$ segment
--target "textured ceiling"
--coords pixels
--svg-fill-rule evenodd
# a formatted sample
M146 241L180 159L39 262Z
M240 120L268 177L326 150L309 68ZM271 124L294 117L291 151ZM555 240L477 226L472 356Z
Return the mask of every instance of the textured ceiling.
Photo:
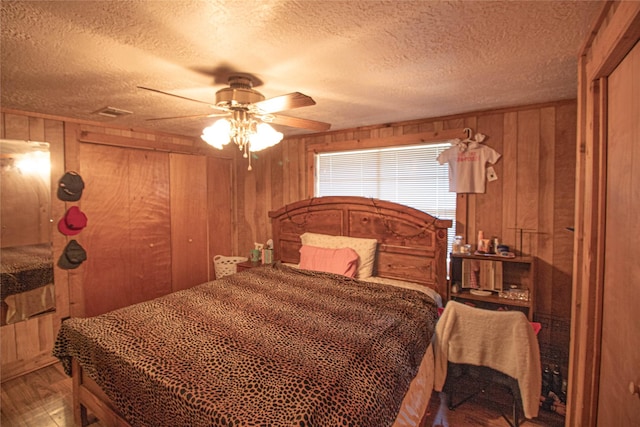
M8 108L103 122L117 126L140 127L196 136L214 119L202 118L145 121L150 118L212 113L207 105L138 89L145 86L212 103L216 91L224 87L230 70L251 74L261 83L255 87L268 98L296 91L311 96L318 104L284 112L288 115L332 123L332 130L572 98L577 96L577 54L602 2L578 1L333 1L249 0L102 1L1 1L1 106ZM94 112L106 106L132 111L132 115L109 119ZM300 129L280 127L288 135L303 133Z

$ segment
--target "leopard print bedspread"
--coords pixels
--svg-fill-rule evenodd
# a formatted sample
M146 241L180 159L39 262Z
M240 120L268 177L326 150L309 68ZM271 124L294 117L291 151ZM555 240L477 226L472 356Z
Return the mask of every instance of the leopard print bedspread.
M391 426L398 412L402 400L430 342L437 318L435 302L421 292L384 285L368 283L330 274L301 271L278 265L272 267L256 268L146 302L92 318L72 318L64 322L55 343L54 355L61 359L69 375L72 357L76 357L85 371L98 383L126 419L134 426L320 426Z
M4 301L7 296L13 295L31 290L53 283L53 265L51 243L38 244L16 247L0 248L0 300Z

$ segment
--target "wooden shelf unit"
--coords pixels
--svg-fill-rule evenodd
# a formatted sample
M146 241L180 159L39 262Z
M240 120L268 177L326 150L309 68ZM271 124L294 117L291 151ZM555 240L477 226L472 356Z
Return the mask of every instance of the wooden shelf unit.
M502 307L523 311L532 322L535 305L535 257L523 257L509 258L493 255L473 255L451 254L449 276L447 291L447 300L454 300L462 302L472 302L477 306L482 308L495 309ZM463 287L463 264L466 260L484 263L492 261L498 263L496 270L501 273L496 274L497 281L501 279L501 283L496 283L496 289L486 289L491 291L491 295L477 295L470 293L471 288ZM509 290L511 285L516 285L518 289L528 289L528 300L511 299L500 297L500 287L505 291ZM455 283L459 291L456 293L452 292L452 287ZM477 281L481 283L487 283L486 277ZM480 269L485 272L488 269Z

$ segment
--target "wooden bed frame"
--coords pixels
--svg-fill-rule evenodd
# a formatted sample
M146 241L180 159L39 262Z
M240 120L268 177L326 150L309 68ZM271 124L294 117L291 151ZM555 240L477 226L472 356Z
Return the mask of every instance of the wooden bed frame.
M270 213L274 243L274 259L289 263L299 263L300 235L306 232L334 235L378 239L378 244L373 276L395 279L423 284L435 290L444 298L446 294L447 266L447 229L452 226L452 221L439 219L419 210L392 202L375 199L346 196L329 196L304 200L292 203Z
M423 212L406 206L386 201L356 197L330 196L294 202L270 213L274 241L275 259L287 263L299 263L300 235L306 232L366 238L376 238L378 242L374 275L379 277L402 280L421 284L434 289L444 297L446 281L447 230L452 224L452 220L441 220ZM96 383L84 373L75 357L72 366L74 420L77 426L86 427L90 422L88 411L108 426L130 427L129 423L118 413L115 407Z

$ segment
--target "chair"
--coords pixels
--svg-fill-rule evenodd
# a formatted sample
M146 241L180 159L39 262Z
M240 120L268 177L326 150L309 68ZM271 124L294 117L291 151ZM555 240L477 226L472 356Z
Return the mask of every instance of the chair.
M535 331L524 314L518 311L496 311L477 308L449 300L437 324L433 342L435 357L435 378L434 389L438 392L444 391L448 399L449 409L454 409L473 397L491 384L506 386L512 396L512 421L503 413L502 415L512 427L517 426L521 423L519 413L521 407L525 418L533 418L538 415L541 386L541 369L539 347ZM477 391L468 394L456 403L454 399L456 382L466 376L476 378L480 384Z

